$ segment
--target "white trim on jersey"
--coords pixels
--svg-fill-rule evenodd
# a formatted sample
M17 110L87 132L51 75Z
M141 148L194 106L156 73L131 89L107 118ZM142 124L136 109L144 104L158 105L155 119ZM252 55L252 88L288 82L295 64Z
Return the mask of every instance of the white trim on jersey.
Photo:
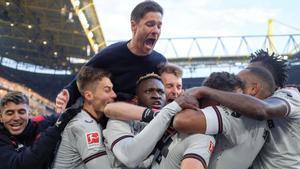
M269 98L274 98L279 99L285 102L287 104L285 106L287 107L287 111L284 116L287 117L289 116L287 115L289 115L291 110L291 106L289 102L283 98L276 96L272 96Z
M222 120L220 116L221 116L218 108L216 107L207 107L203 109L202 110L202 111L206 119L206 130L205 134L207 134L212 135L217 134L222 132L222 126L223 128Z

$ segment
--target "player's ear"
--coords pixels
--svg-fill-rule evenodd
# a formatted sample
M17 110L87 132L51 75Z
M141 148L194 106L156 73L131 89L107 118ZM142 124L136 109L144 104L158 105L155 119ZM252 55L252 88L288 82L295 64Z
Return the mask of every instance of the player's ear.
M92 92L90 90L86 90L85 92L84 90L84 98L89 101L92 100L93 100L94 97Z
M133 33L134 35L137 29L137 22L133 20L131 20L131 29Z
M257 83L252 83L250 93L251 91L250 95L255 96L259 94L261 87L261 85Z

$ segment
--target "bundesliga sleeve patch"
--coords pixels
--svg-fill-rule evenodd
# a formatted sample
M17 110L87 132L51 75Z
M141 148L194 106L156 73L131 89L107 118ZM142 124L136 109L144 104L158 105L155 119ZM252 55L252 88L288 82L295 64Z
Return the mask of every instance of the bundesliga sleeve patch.
M97 147L100 145L100 134L97 132L89 132L91 133L86 133L86 140L88 149L92 148Z

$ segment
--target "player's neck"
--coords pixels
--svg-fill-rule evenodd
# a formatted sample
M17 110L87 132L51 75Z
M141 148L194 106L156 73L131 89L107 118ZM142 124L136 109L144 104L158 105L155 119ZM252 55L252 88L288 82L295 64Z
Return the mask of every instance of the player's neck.
M149 55L147 53L143 53L138 47L136 43L138 43L133 40L135 39L131 39L127 44L127 46L130 51L131 52L136 55L139 56L144 56Z
M99 121L102 116L102 114L96 112L92 106L93 105L85 104L84 103L83 109L95 119L98 121Z

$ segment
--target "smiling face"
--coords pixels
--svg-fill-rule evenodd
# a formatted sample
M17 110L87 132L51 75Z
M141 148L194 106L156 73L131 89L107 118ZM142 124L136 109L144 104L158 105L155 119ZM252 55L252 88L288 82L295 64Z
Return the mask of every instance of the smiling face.
M133 33L133 37L129 44L128 45L129 49L135 54L140 55L148 55L152 52L159 37L161 32L162 18L162 14L159 12L147 12L143 17L143 18L138 21L131 20L131 28Z
M175 75L171 73L162 73L161 76L161 78L164 84L167 98L168 103L169 102L171 102L177 98L182 92L182 78Z
M160 80L152 78L153 79L148 79L144 80L138 85L138 89L136 94L137 96L138 104L141 106L143 106L156 109L161 109L166 103L166 96L164 90L164 86Z
M0 119L4 126L9 132L10 134L15 135L19 135L23 132L27 125L29 120L29 106L26 104L16 104L13 102L6 102L8 103L4 105L1 111L0 118Z

